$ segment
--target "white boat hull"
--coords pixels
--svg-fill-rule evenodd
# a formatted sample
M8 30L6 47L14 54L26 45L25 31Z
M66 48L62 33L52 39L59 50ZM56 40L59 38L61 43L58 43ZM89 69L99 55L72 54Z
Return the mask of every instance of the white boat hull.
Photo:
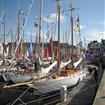
M57 80L56 78L56 80L48 81L49 82L45 81L44 82L42 81L43 82L38 82L36 85L38 89L38 91L43 92L41 93L46 93L54 91L60 90L60 88L64 85L68 86L66 87L71 87L77 84L79 80L79 78L77 77L69 78L71 77L64 77L66 78L61 78ZM43 84L43 85L42 86L42 84Z
M57 79L51 79L53 80L46 79L40 80L35 82L35 85L31 84L29 84L27 85L38 90L39 92L44 93L50 93L51 92L60 90L60 88L64 85L66 85L68 87L73 87L74 86L81 80L85 77L87 72L86 71L84 72L78 73L74 76L70 77L72 76L66 77L60 77Z
M14 73L11 73L3 75L4 80L7 81L12 81L14 83L18 83L27 82L32 80L32 76L26 74L26 75L19 74L17 75L12 74Z

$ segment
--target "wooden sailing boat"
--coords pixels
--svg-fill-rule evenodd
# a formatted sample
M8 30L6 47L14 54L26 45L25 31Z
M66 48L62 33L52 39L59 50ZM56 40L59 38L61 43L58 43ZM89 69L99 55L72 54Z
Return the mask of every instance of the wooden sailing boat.
M37 87L39 91L43 93L55 91L60 89L62 85L66 85L67 87L71 87L77 84L79 80L85 76L86 76L86 68L85 68L82 70L76 69L76 68L81 61L83 59L81 59L74 64L74 69L72 66L72 71L71 69L67 70L65 70L60 67L61 63L60 58L60 7L59 0L57 0L58 2L58 52L57 50L58 54L57 69L55 71L49 72L49 71L55 66L49 65L52 66L50 69L46 69L42 70L43 71L38 73L40 73L39 75L41 75L39 79L37 78L40 76L38 76L34 73L33 75L25 74L21 75L23 74L20 74L16 76L15 74L11 74L10 77L13 82L16 83L26 82L32 80L33 78L33 84L28 85L34 88L36 88ZM73 20L73 18L71 14L71 23ZM71 26L72 27L73 27L73 22ZM73 61L72 60L72 64L73 66ZM44 73L42 73L45 72L45 76ZM70 28L72 29L74 28ZM55 65L54 63L53 65Z
M21 69L17 63L17 68L13 67L10 68L10 69L12 72L7 71L9 72L4 72L3 75L4 80L6 81L10 81L10 80L16 83L21 81L22 82L30 81L32 78L32 77L26 74L25 75L21 75L22 71L23 72L25 71ZM19 64L21 59L22 61L22 41L21 39L17 52L17 57ZM21 10L19 10L18 15L18 40L19 42L20 28L20 16ZM17 69L17 70L16 71L16 69ZM19 72L20 72L20 73L19 74Z
M46 78L40 79L33 81L35 83L31 84L29 84L27 85L38 90L39 91L43 93L51 92L59 90L63 85L66 85L67 87L71 87L77 84L79 81L80 80L85 76L86 76L87 70L88 69L84 68L81 70L77 68L76 68L81 61L83 59L79 59L79 61L77 61L74 65L76 67L72 67L72 71L71 69L69 70L65 70L60 68L60 62L61 64L60 59L60 7L59 0L55 0L58 2L58 55L57 68L55 72L51 72ZM73 30L73 18L71 14L71 25L72 23L71 27L72 27L71 29ZM73 66L73 61L72 60L72 64ZM73 40L73 35L72 38ZM73 46L73 41L72 44ZM71 10L72 12L72 9Z
M12 72L5 72L3 75L5 81L10 81L10 80L15 83L19 83L26 82L32 80L33 76L35 78L37 78L35 71L32 70L35 69L31 67L29 68L25 68L25 70L19 67L21 66L18 64L17 65L17 69L16 71L16 67L10 68ZM47 74L45 73L48 73L56 64L56 62L54 62L47 68L41 68L41 72L40 71L39 69L38 75L40 73L41 74L42 73L43 76ZM19 44L17 52L17 57L19 61L20 64L20 60L22 59L22 41L21 43L22 40L22 38ZM19 9L18 16L18 40L19 42L20 28L20 11ZM28 72L26 72L27 69Z
M4 18L4 32L3 45L3 64L5 64L5 58L4 60L5 50L5 36L6 36L5 32L6 28L5 30L6 26L5 28L6 22L6 11L5 9Z

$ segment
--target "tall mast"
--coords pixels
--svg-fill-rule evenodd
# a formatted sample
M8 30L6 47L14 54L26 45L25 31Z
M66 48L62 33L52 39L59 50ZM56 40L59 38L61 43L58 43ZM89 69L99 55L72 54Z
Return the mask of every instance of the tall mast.
M56 0L58 4L58 52L57 50L58 54L58 58L57 63L58 71L60 67L60 0Z
M12 40L13 38L13 32L12 27L12 23L11 21L10 26L11 38L11 42L10 47L11 51L10 52L10 56L12 56L13 44Z
M19 41L20 29L20 11L19 9L18 16L18 41ZM17 59L19 56L19 48L18 46L17 55Z
M11 21L10 26L11 38L11 43L12 45L12 34L13 36L12 29L12 22ZM13 46L11 46L11 47L12 47Z
M43 0L41 0L40 8L40 12L39 21L39 51L40 53L41 41L41 21L43 8Z
M4 56L5 44L5 31L6 19L6 11L5 9L4 16L4 33L3 46L3 65L5 63Z
M42 49L41 53L42 52L41 56L43 61L44 55L44 33L42 33L42 48L41 51Z
M24 39L24 35L25 27L23 30L23 40L22 44L23 52L23 59L24 61L25 53L25 46ZM23 18L23 26L24 28L25 20L25 15Z
M23 11L22 8L20 8L18 13L18 42L20 40L20 15L25 13ZM21 42L20 42L17 50L17 57L18 57L18 59L22 59L22 39L21 39ZM24 34L24 29L23 29L23 34ZM25 23L22 23L25 24ZM25 22L25 21L24 21Z
M73 39L74 41L73 32L73 11L79 8L74 8L72 2L71 3L71 10L70 8L71 14L71 18L70 16L71 24L71 66L73 69L73 46L74 44Z
M31 41L30 45L31 55L31 61L33 58L33 53L32 42L32 31L31 34L31 38L30 41L31 39L30 43Z
M72 12L74 9L71 4L71 44L72 48L71 51L71 62L73 68L73 16Z
M35 51L35 61L37 61L38 57L38 25L39 24L35 23L36 33L36 38Z

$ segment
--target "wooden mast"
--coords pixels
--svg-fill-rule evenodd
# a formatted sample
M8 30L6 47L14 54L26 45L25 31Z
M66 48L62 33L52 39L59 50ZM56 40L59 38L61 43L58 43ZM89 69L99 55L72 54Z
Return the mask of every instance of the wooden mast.
M71 4L71 10L70 8L71 14L71 48L72 46L71 53L71 67L73 68L74 67L73 64L73 47L74 43L73 40L74 40L73 33L74 35L73 30L73 11L79 8L74 8L72 2Z
M44 54L44 33L42 33L42 50L41 48L42 55L41 53L42 60L43 62Z
M10 26L11 38L10 51L11 49L10 54L10 56L12 56L13 46L13 41L12 43L13 35L13 31L12 27L12 23L11 21Z
M18 60L22 59L22 37L17 50L17 58L18 58ZM24 13L20 7L19 12L18 12L18 38L17 39L18 39L18 42L20 40L20 15L25 13ZM23 29L23 34L24 34L24 29ZM23 24L25 24L24 22ZM25 22L25 21L24 21Z
M24 39L24 35L25 27L23 30L23 39L22 43L23 53L23 61L25 57L25 44ZM23 26L24 28L25 20L26 20L24 15L23 20ZM23 14L24 14L24 13L23 12Z
M71 50L71 59L72 69L73 67L73 17L72 12L74 9L74 7L73 9L71 4L71 44L72 49Z
M40 8L40 12L39 21L39 52L38 53L40 57L40 53L41 43L41 20L42 16L43 4L43 0L41 0Z
M31 62L33 59L33 52L32 41L32 33L31 31L31 35L30 38L31 36L30 41L31 39L30 43L31 41L30 45L31 57Z
M4 13L4 33L3 46L3 65L5 63L4 56L5 44L5 32L6 28L5 30L6 20L6 12L5 14L6 10Z
M56 0L58 4L58 52L57 50L58 54L57 66L59 73L60 75L60 69L59 71L60 67L60 2L59 1L61 0Z
M20 11L19 9L18 16L18 38L17 38L19 42L20 29ZM17 58L19 58L19 48L18 46L17 53Z

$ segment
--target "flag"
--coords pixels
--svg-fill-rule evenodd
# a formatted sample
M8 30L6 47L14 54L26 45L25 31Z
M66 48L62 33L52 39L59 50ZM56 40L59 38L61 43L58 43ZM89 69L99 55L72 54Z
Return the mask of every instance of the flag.
M30 43L27 43L27 50L26 54L27 52L27 58L28 56L31 60L32 56L32 47Z
M29 9L30 11L32 7L32 0L28 1L30 2Z
M25 56L25 58L29 58L29 53L28 49L26 49Z
M38 25L35 21L35 27L38 27Z
M22 54L22 46L23 48L22 44L22 40L21 40L18 47L17 55L19 60L21 60L23 55Z
M78 15L77 24L77 29L79 33L80 31L80 20Z
M50 43L48 44L49 56L52 57L52 37L50 40Z
M53 25L48 31L46 34L47 38L47 42L49 43L53 36Z

